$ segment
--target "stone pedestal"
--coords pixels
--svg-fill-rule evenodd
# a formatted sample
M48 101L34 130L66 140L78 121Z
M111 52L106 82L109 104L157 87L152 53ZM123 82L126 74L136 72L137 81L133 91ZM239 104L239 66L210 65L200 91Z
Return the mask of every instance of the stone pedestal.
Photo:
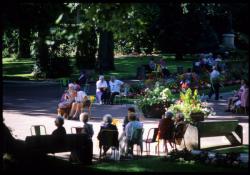
M235 48L234 41L235 35L231 33L227 33L222 35L223 37L223 42L222 43L225 48L235 49L233 48Z

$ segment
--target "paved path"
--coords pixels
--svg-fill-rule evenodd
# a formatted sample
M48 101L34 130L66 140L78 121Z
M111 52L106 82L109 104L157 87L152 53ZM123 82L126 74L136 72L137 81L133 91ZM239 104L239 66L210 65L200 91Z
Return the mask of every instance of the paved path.
M47 132L49 135L55 129L54 120L57 115L56 110L57 105L63 90L58 84L52 82L46 83L33 83L25 82L27 83L4 82L3 91L3 115L6 125L12 128L14 135L18 138L24 140L26 136L30 135L30 125L42 124L46 126ZM94 144L94 155L97 156L99 152L98 146L98 142L96 138L100 128L101 119L104 114L110 113L115 118L119 119L118 129L120 134L122 133L122 122L123 118L127 113L127 108L131 105L93 105L92 112L92 118L89 122L93 124L94 130L93 142ZM207 120L220 120L237 119L243 127L244 136L243 143L245 144L249 144L248 133L248 116L224 112L227 97L231 95L230 94L223 94L223 98L216 102L210 101L209 105L213 106L217 114L208 118ZM141 120L144 124L144 138L146 138L149 128L157 127L159 119L149 119L141 117ZM223 144L228 144L227 140L223 137L214 137L206 139L202 143L201 147L209 147L218 142L223 142ZM68 134L72 126L82 126L81 122L77 121L67 120L65 122L65 127ZM138 116L141 116L140 112Z

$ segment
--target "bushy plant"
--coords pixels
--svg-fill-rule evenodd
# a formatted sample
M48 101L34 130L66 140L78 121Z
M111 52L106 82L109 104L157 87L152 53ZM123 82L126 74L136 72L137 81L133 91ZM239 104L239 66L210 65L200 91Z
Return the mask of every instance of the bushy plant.
M166 86L160 86L157 82L152 90L148 89L145 89L145 95L140 97L136 104L137 104L138 108L142 110L143 111L145 111L147 107L157 104L160 104L165 105L168 103L173 103L174 99L174 97L172 94L170 89L165 87Z
M187 121L191 121L190 115L192 114L190 113L203 113L205 117L211 114L215 114L213 112L213 108L209 107L208 107L206 103L202 103L198 94L198 92L196 88L193 93L190 88L185 92L180 92L180 98L176 103L171 105L168 109L170 111L171 111L175 114L180 113L180 112L184 114L185 118Z

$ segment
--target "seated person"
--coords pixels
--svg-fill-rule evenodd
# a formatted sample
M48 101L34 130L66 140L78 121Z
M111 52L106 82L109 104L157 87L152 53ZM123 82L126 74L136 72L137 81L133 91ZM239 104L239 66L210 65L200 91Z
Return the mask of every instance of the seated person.
M142 129L143 128L143 124L135 119L137 118L135 114L136 113L129 113L128 116L129 123L126 125L125 130L125 134L123 138L121 139L120 144L120 151L121 155L126 156L129 154L131 157L133 154L133 149L130 140L131 142L131 140L134 130L138 129ZM142 139L141 141L140 140L142 146Z
M184 133L183 134L184 130L184 126L185 128L186 122L184 120L184 115L181 113L177 113L176 116L175 121L174 134L175 142L176 140L177 144L180 144L182 138Z
M75 98L75 94L73 92L74 86L71 82L68 86L68 90L65 91L61 98L61 102L58 104L58 108L57 109L58 115L62 116L67 119L68 119L72 104L73 103Z
M75 91L77 90L73 91L73 93L75 97L74 103L73 101L69 117L74 119L78 119L78 117L80 114L82 109L87 102L87 100L90 105L90 102L87 95L84 91Z
M101 143L103 138L101 137L101 133L104 129L107 130L111 130L118 131L116 126L112 124L112 116L109 114L107 114L103 116L103 124L102 124L99 132L97 137L100 142L100 145L99 145L101 148ZM110 147L108 146L103 146L104 155L106 155L106 153ZM119 144L118 141L117 139L117 141L117 148Z
M106 96L108 88L107 82L105 80L103 75L101 75L100 74L99 79L96 83L96 97L97 103L103 104L103 100L107 99L106 98Z
M249 88L248 83L249 82L245 81L245 85L241 94L240 99L239 99L235 102L235 106L233 110L234 112L234 109L244 107L248 107L249 105Z
M52 135L61 136L62 136L66 135L66 131L64 127L63 126L64 122L64 118L60 116L58 116L55 121L55 126L56 124L57 129L55 129L52 133Z
M128 116L130 113L135 113L135 108L133 107L129 107L128 110L128 115L124 117L123 123L122 127L123 125L123 131L125 131L125 128L128 123L129 123ZM139 121L139 118L137 117L136 116L136 120Z
M90 124L88 123L89 117L88 113L84 112L85 113L81 113L79 119L80 117L80 121L83 122L83 132L87 134L89 137L89 138L93 138L92 137L94 133L92 124Z
M167 141L169 141L170 145L173 147L171 144L171 143L173 140L174 125L174 121L172 120L173 114L172 112L166 112L164 116L163 114L163 118L159 121L158 129L159 128L158 134L158 138L161 139L165 140L164 141L163 145L165 146L165 150L168 151L167 149L166 142Z
M226 112L230 112L235 106L234 104L239 100L240 100L241 95L246 85L246 80L241 80L241 86L239 90L235 93L233 97L231 97L228 99L228 103Z

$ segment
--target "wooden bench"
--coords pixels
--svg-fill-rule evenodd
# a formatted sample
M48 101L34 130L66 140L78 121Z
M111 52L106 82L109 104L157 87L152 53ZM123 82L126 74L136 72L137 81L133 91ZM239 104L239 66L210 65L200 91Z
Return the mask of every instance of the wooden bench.
M51 153L68 152L78 150L82 156L82 162L87 164L91 164L92 163L93 151L93 143L91 139L85 134L68 134L65 136L43 135L35 136L27 136L25 140L25 142L30 153L35 153L33 154L40 153Z
M200 149L201 147L201 138L204 137L211 137L224 136L228 139L232 146L233 145L242 145L243 143L243 129L241 125L240 126L238 120L217 120L215 121L203 121L199 122L198 121L196 125L188 125L184 138L186 143L187 148L192 149Z

